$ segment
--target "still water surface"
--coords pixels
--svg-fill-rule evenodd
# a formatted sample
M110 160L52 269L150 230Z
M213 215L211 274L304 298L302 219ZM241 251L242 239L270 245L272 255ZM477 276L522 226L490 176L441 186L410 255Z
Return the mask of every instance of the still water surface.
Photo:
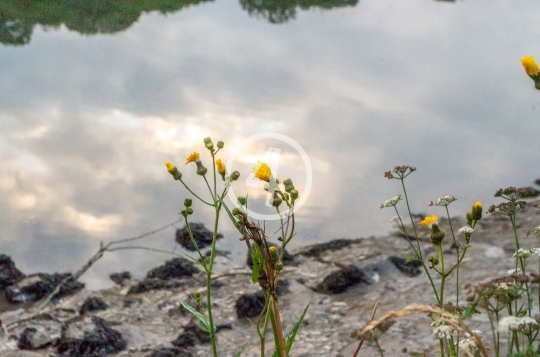
M527 53L540 58L538 6L535 0L503 1L370 0L335 2L264 2L266 9L251 1L131 2L125 8L113 2L95 0L90 7L66 5L4 5L0 5L0 225L0 252L10 255L25 273L75 270L98 249L99 242L134 236L176 220L187 191L166 173L164 161L175 162L196 191L204 192L205 187L185 158L195 150L210 167L201 139L207 136L226 142L220 157L225 161L243 140L259 133L282 134L295 140L305 151L312 165L312 188L297 216L298 234L293 245L385 234L392 228L393 211L378 209L381 202L401 192L399 182L386 180L382 174L396 165L413 165L419 169L407 179L414 212L442 214L443 210L427 206L428 202L446 194L458 197L450 211L462 215L478 198L486 205L497 202L492 195L499 187L531 185L539 176L539 95L518 61ZM249 169L272 147L281 149L278 178L293 178L301 194L306 188L308 171L291 145L274 140L262 140L245 146L235 162L243 176L233 187L237 195L248 193L256 200L265 200L261 190L246 185ZM83 278L90 288L107 287L110 272L129 270L138 276L171 257L147 252L125 251L104 256ZM224 215L219 248L230 250L238 261L245 250ZM145 245L181 252L175 245L173 228L152 236ZM193 219L211 224L211 211L196 204Z

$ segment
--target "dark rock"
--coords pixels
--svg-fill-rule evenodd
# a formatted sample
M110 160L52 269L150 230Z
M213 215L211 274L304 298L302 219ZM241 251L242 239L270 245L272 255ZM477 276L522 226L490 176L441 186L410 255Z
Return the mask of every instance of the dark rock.
M321 283L316 286L315 290L320 292L336 294L341 293L345 291L349 288L361 282L366 282L370 281L369 277L359 268L353 265L343 267L338 271L333 272L326 276Z
M205 227L203 223L190 223L190 228L194 239L199 249L202 249L212 244L213 232L209 230ZM192 251L196 251L190 238L188 231L186 227L176 230L176 242L183 246L186 249ZM220 233L218 233L215 239L220 239L224 236Z
M107 354L111 354L116 353L125 349L127 344L121 333L109 327L109 323L107 321L96 316L92 316L92 321L96 327L93 332L85 332L83 339L73 338L61 339L58 344L57 351L62 357L101 357Z
M123 306L124 308L128 308L132 306L133 304L137 303L141 304L142 303L142 299L140 298L136 298L132 296L128 296L124 298L123 302Z
M114 273L109 276L112 281L117 284L121 286L123 286L124 285L126 280L131 280L132 278L131 273L128 271L123 271L125 272L118 273Z
M277 281L276 294L279 296L285 294L290 293L290 289L289 288L290 284L288 280L281 279Z
M298 264L295 260L293 255L291 255L286 249L283 255L283 263L286 267L287 265L292 266L297 266ZM252 269L253 263L251 254L248 251L247 256L247 258L246 263L249 268ZM281 254L282 247L273 243L269 243L269 246L273 246L277 248L279 254Z
M8 255L0 254L0 291L3 291L6 287L17 283L23 279L25 275L15 267L15 264Z
M189 323L184 327L184 331L173 341L170 342L174 346L182 348L188 348L200 344L206 344L211 342L210 335L205 331L200 328L199 323L197 319L191 319Z
M133 294L140 293L152 290L165 289L177 288L182 286L182 283L176 280L164 280L156 278L147 278L130 287L128 294Z
M420 261L411 261L407 262L404 258L396 256L391 256L387 259L396 266L401 272L410 277L418 276L421 272L420 268L422 265Z
M109 307L108 306L101 298L97 297L88 297L84 302L81 307L79 311L79 312L82 316L88 312L96 311L105 310Z
M354 243L358 243L362 239L336 239L329 242L318 244L312 245L306 248L298 254L310 257L318 257L322 253L329 251L334 251L342 249L347 247Z
M247 318L258 316L262 313L265 305L265 299L264 295L262 291L257 292L252 294L243 294L236 300L235 305L237 316L238 318L249 317Z
M46 346L52 342L52 339L42 326L37 327L28 327L24 329L19 338L18 344L18 348L24 350L36 350Z
M174 347L170 348L162 348L158 350L155 350L150 354L146 357L192 357L192 354L188 351L182 348Z
M44 297L55 289L57 285L65 279L71 276L71 273L57 274L51 274L39 273L27 277L14 285L8 286L5 290L5 295L8 301L12 303L31 302L37 301ZM74 280L73 278L70 278L63 286L53 299L56 299L73 294L84 288L84 284Z
M147 278L156 278L164 280L176 278L180 278L194 275L199 271L192 262L186 259L178 257L168 261L163 265L155 268L151 270L147 273Z

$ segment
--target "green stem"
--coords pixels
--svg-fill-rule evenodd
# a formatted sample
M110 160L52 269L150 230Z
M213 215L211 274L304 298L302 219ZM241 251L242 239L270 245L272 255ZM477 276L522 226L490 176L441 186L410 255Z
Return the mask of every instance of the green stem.
M189 192L202 202L207 205L212 206L214 205L206 201L193 192L181 179L180 181Z
M444 295L445 283L447 275L445 272L444 255L441 242L440 244L439 242L438 247L439 262L441 269L441 280L439 300L439 306L442 310L443 307L444 301Z
M440 301L438 293L433 280L425 263L423 259L421 249L417 232L416 227L412 218L412 214L410 208L407 194L403 179L401 179L402 186L404 191L405 199L411 221L415 234L416 242L418 247L414 247L414 245L411 241L406 233L405 227L395 205L394 207L401 223L403 229L403 233L416 254L415 258L420 261L423 268L429 280L438 304L440 303Z

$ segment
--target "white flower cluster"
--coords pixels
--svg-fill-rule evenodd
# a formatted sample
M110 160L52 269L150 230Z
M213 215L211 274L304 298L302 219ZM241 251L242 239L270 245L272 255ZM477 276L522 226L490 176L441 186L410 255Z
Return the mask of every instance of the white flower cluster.
M512 275L521 273L521 269L519 268L515 268L517 269L512 269L507 271L508 276L509 275Z
M429 206L435 205L438 206L447 206L458 199L453 196L444 196L439 198L438 198L434 205L433 201L432 200L429 204Z
M526 316L526 317L507 316L501 319L498 324L498 329L500 332L517 330L520 326L525 325L540 325L536 320Z
M466 235L470 235L471 234L474 232L474 229L468 226L463 226L465 227L461 227L458 231L458 233Z
M381 209L384 208L395 206L401 199L402 201L402 197L400 194L390 199L385 201L380 207Z
M526 258L527 258L533 255L539 254L540 250L539 248L533 248L526 250L522 248L519 248L517 252L513 254L513 257Z
M435 326L433 333L433 335L437 336L438 339L446 339L448 340L452 338L453 334L455 331L453 327L449 325L442 324L438 321L436 321L430 326Z

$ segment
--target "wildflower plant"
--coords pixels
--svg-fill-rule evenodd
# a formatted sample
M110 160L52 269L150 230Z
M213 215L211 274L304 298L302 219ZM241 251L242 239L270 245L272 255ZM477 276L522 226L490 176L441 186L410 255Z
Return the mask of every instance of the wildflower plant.
M448 233L442 229L437 215L429 215L419 222L415 222L412 217L408 196L404 179L417 169L409 166L396 166L393 171L385 172L385 178L400 180L403 193L382 203L380 208L393 208L397 215L391 221L397 223L399 231L408 241L414 253L408 260L420 261L431 286L438 308L447 313L451 314L457 323L453 325L448 319L432 318L433 335L439 340L441 357L448 356L487 356L487 352L479 344L480 333L475 331L473 336L471 331L455 328L475 313L486 313L490 321L494 355L498 357L503 355L502 348L506 342L507 356L540 356L540 344L538 340L540 332L540 289L537 288L537 306L533 306L532 285L540 285L540 260L537 272L530 272L527 262L532 259L538 259L540 248L522 246L517 230L516 215L528 205L525 199L533 194L534 190L527 188L508 187L497 191L494 196L504 201L489 207L486 213L506 216L510 221L515 242L514 261L514 268L508 271L506 276L498 277L485 282L460 286L460 267L473 241L473 236L484 213L482 203L478 200L465 215L466 225L455 231L449 210L449 205L458 199L453 196L442 196L428 206L438 206L444 208L449 227ZM437 248L436 256L425 257L419 242L417 225L429 228L429 242ZM446 256L450 251L443 251L442 244L450 234L456 255L449 265ZM453 302L449 301L445 294L447 282L454 276L456 294ZM408 228L404 223L398 208L403 195L410 221ZM527 235L540 235L540 226L528 230ZM460 301L460 291L465 291L467 295L466 301ZM413 236L407 233L412 226Z
M264 188L272 193L272 205L280 217L279 235L278 240L281 244L279 249L269 243L265 230L248 216L248 199L244 196L238 196L238 206L231 211L223 201L226 196L232 183L240 177L238 170L229 173L225 164L217 155L225 144L220 140L215 146L210 138L204 138L204 144L212 159L210 174L208 169L203 163L199 152L194 152L187 157L186 164L195 164L197 174L205 181L208 191L206 195L195 193L183 179L183 175L174 164L166 161L165 166L174 179L180 182L190 194L204 205L211 207L214 211L213 235L209 255L202 253L195 240L189 224L189 216L193 214L195 206L192 198L185 198L184 208L180 213L183 217L193 246L198 255L198 259L188 256L199 265L206 275L206 294L204 298L199 292L194 297L197 305L196 309L184 301L180 304L199 319L200 325L210 336L213 356L218 357L216 330L214 322L211 290L218 228L221 209L225 210L230 219L241 235L240 240L245 241L253 262L252 273L252 283L258 283L265 295L265 307L255 325L260 341L261 357L265 356L265 344L268 324L271 323L275 346L274 357L287 357L293 344L294 340L307 311L309 304L287 338L284 336L276 290L280 274L283 270L283 256L287 245L295 235L294 204L300 195L289 178L281 183L278 179L273 177L271 170L266 163L258 163L252 171L256 178L267 182ZM246 343L235 356L240 356L247 345ZM282 215L279 207L285 208Z

